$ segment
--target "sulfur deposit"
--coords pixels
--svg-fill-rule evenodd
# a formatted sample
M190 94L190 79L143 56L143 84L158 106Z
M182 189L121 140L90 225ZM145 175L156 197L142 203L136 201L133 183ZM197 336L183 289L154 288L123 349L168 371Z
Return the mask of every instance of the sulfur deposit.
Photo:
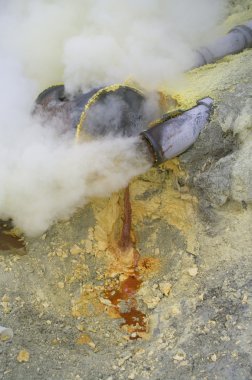
M227 57L215 64L196 69L186 74L185 81L178 86L161 88L167 98L173 99L178 108L185 109L194 105L197 99L207 96L214 98L214 108L211 120L193 147L179 157L134 178L129 184L131 208L131 223L127 250L120 242L125 216L125 190L116 191L110 197L100 198L92 197L91 201L76 211L72 217L57 222L39 237L21 240L21 249L2 249L0 256L0 325L11 327L14 333L12 342L0 342L0 377L6 380L41 379L53 378L70 380L115 379L196 379L212 378L248 380L251 376L251 317L252 233L251 133L252 53L251 49L237 55ZM252 16L250 1L238 2L231 1L232 14L226 21L226 30ZM18 231L12 231L12 235L18 235Z

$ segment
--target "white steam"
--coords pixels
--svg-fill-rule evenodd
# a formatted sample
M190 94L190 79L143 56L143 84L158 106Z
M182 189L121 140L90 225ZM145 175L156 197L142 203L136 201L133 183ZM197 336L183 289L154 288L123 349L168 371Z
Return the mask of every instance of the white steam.
M35 235L43 232L56 220L70 214L76 207L85 203L89 197L106 195L126 185L131 178L148 169L149 165L145 160L140 158L137 149L137 138L110 138L79 144L74 142L71 134L63 136L58 135L54 119L51 126L42 126L39 120L31 116L34 100L39 92L52 84L65 81L68 91L72 92L79 88L83 90L132 78L148 89L152 89L164 82L175 78L192 64L193 48L203 43L223 15L224 0L75 0L16 0L8 1L0 0L0 81L1 85L0 106L0 219L12 218L14 223L30 235Z
M176 76L190 67L193 61L193 48L202 43L206 43L218 20L223 11L224 1L218 0L129 0L125 1L111 0L95 0L85 16L85 23L78 33L67 40L64 49L64 62L65 66L64 77L67 87L71 91L77 88L81 83L82 88L95 85L104 84L108 82L121 82L128 78L136 79L142 86L152 89L165 82L174 80Z

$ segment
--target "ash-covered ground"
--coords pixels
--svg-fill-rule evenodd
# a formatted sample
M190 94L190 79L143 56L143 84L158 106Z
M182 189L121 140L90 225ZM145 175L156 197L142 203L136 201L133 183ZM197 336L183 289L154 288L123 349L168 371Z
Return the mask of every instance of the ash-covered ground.
M129 186L132 212L132 232L135 249L139 253L138 272L141 283L136 284L132 295L116 305L111 295L130 277L134 276L127 263L132 259L116 248L124 211L123 190L107 199L94 200L83 209L78 210L70 220L59 222L38 239L26 239L25 248L7 250L5 246L0 252L0 325L12 328L14 333L12 341L0 343L0 379L13 380L62 379L66 380L169 379L224 379L245 380L252 379L252 309L252 141L251 137L252 119L252 49L241 54L227 57L218 63L197 69L187 74L186 85L178 92L169 92L182 108L190 107L203 96L213 96L214 108L211 120L194 146L180 157L150 171L134 180ZM231 1L233 15L226 22L230 26L243 22L251 11L251 3L244 1L243 5ZM144 316L142 329L125 322L123 315L134 308Z

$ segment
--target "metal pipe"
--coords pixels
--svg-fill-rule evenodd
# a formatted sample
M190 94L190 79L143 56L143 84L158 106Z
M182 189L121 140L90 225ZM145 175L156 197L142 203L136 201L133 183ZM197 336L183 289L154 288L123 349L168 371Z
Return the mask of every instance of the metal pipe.
M150 150L152 153L154 164L160 164L172 158L177 156L187 150L197 139L201 131L204 127L209 118L213 102L212 98L208 97L198 101L196 106L184 112L180 115L164 122L161 122L154 126L142 132L141 135L145 141L150 146Z
M164 116L155 123L155 125L144 131L145 125L143 115L140 110L144 103L144 96L127 87L119 86L117 90L111 90L103 93L104 89L96 90L86 94L81 94L69 100L64 98L64 87L60 85L47 89L38 97L36 103L49 118L53 112L53 115L65 120L63 124L73 127L78 137L83 129L87 134L96 138L110 133L116 135L119 133L124 136L140 136L139 151L144 152L146 158L154 164L159 164L180 154L187 150L197 139L208 119L213 101L211 98L205 98L197 102L196 106L182 113L176 117ZM105 93L111 95L113 102L122 96L127 105L127 113L123 111L123 107L119 103L119 108L115 110L115 115L120 122L118 127L116 128L104 118L100 119L95 118L90 122L89 117L96 114L96 107L102 106L103 97ZM128 119L129 111L131 111L131 118L134 117L135 123ZM117 112L123 112L118 119ZM105 108L109 104L105 103ZM103 116L106 110L104 108Z
M228 55L232 54L236 54L243 51L245 49L252 47L252 20L251 20L242 25L239 25L231 29L228 34L224 36L217 39L217 40L205 47L202 47L196 50L195 55L195 62L191 68L195 68L208 64L212 63Z
M63 124L62 133L72 128L78 138L83 134L91 137L105 136L111 134L115 136L136 136L144 129L146 124L150 122L145 111L145 97L143 93L135 88L129 86L118 84L112 85L102 88L97 88L85 93L79 93L69 98L65 93L64 84L50 87L42 92L37 98L35 104L34 114L40 114L45 123L55 116Z
M209 118L213 102L211 98L207 97L197 102L197 105L179 116L157 124L140 134L148 142L154 160L154 164L160 164L170 159L179 155L188 149L197 139L201 131L204 127ZM212 63L230 54L235 54L252 47L252 19L243 25L239 25L231 29L227 35L220 38L206 47L202 47L195 52L195 62L192 69L207 64Z
M213 102L211 98L206 98L199 101L195 107L174 118L163 119L147 130L143 130L147 122L144 113L145 96L135 88L122 85L115 85L93 90L84 94L80 93L68 99L64 92L64 85L50 87L37 97L35 111L44 114L49 118L54 115L62 119L67 128L72 127L78 138L82 131L94 137L109 135L134 136L140 135L143 151L147 150L146 143L155 164L159 164L184 152L195 142L208 119ZM235 27L225 36L218 39L207 47L202 47L195 52L195 60L193 68L214 62L227 55L238 53L247 48L252 47L252 19L246 23Z

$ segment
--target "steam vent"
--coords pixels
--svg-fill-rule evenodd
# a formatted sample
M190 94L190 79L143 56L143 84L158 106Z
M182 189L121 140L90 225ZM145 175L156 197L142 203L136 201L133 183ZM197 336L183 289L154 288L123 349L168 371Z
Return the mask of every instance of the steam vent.
M188 0L150 1L143 10L143 1L107 2L107 9L98 0L81 6L70 1L13 1L6 9L0 4L0 27L6 43L0 42L1 102L12 106L0 106L0 183L0 380L252 380L252 31L252 0L209 1ZM162 36L168 3L170 8L170 35L164 35L160 46L153 46L156 36ZM127 20L127 32L124 24L131 12L137 14L130 25ZM184 8L183 26L174 21ZM158 52L152 62L151 48ZM116 45L113 35L123 43ZM110 26L105 36L104 25ZM171 51L162 44L172 45ZM153 14L158 14L158 23Z

